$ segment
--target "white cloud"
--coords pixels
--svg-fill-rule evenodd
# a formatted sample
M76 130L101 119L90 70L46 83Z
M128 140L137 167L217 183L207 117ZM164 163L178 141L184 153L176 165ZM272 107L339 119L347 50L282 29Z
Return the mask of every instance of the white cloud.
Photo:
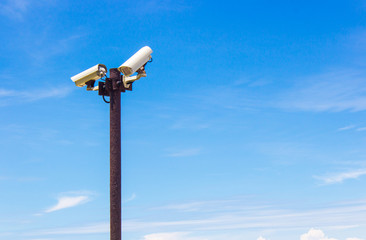
M338 129L338 131L344 131L349 130L355 128L355 126L353 125L349 125Z
M315 208L306 208L306 206L302 206L303 210L285 209L278 208L271 206L251 204L244 200L244 201L223 204L219 202L213 204L207 203L210 207L200 206L195 212L184 212L184 214L178 214L182 210L176 209L177 213L172 214L172 208L167 213L163 208L157 209L150 209L150 213L160 217L152 221L141 219L129 220L124 222L124 231L130 232L141 231L180 232L188 229L191 231L239 231L251 229L284 231L300 229L306 226L310 226L315 225L327 229L356 229L365 224L366 202L354 203L331 204L329 203L325 206L318 206ZM163 216L178 216L167 218Z
M21 20L22 19L24 14L26 13L29 7L30 3L30 1L28 0L9 0L5 2L0 4L0 14L6 16L10 18Z
M154 210L166 210L184 212L190 212L201 211L205 212L210 211L217 206L221 204L222 205L229 206L229 205L239 201L241 201L236 199L237 200L220 200L212 201L214 200L208 201L199 201L183 203L174 204L170 204L163 206L152 208ZM258 209L257 207L251 206L249 207L252 209Z
M183 157L194 156L199 154L201 150L198 148L194 148L190 149L186 149L173 152L170 153L165 156L172 157Z
M311 228L308 232L302 235L301 234L300 240L338 240L334 238L330 238L326 236L322 230L318 229ZM345 240L362 240L364 239L356 238L348 238Z
M183 11L187 9L189 5L184 3L184 1L180 0L146 0L142 2L140 1L134 2L134 4L129 6L129 11L132 11L137 13L138 14L155 14L165 12L179 12Z
M10 90L2 89L0 89L0 97L6 97L15 95L15 92Z
M129 198L124 201L124 203L126 203L132 201L136 198L136 194L134 193L133 193L132 194Z
M23 97L25 100L30 101L35 101L47 98L64 97L68 95L72 90L69 88L62 87L58 88L42 89L38 91L37 90L32 92L32 93L28 91L20 92L19 91L19 96Z
M58 203L54 206L46 210L45 212L48 213L56 211L63 209L72 207L85 203L90 200L89 196L75 196L71 197L61 197L58 199Z
M188 211L186 212L192 211L196 211L200 209L204 204L205 206L205 202L190 202L192 203L174 204L168 205L161 207L153 208L156 209L163 209L179 211Z
M50 238L31 238L33 239L28 239L31 240L54 240Z
M177 240L182 239L182 237L186 235L186 233L182 233L176 232L174 233L159 233L149 234L144 236L144 240Z
M57 39L52 40L54 41L49 41L50 37L47 32L42 39L37 39L37 46L41 46L37 48L34 47L34 43L29 41L25 45L20 46L33 60L37 66L42 66L46 64L49 59L58 56L67 54L77 43L79 39L80 39L87 35L87 33L81 34L79 33L71 34L63 38ZM34 38L34 35L29 38ZM79 70L84 70L83 68Z
M301 235L300 239L303 240L337 240L333 238L330 238L326 237L322 230L311 228L308 233Z
M10 177L0 176L0 181L2 180L6 180L22 182L28 182L41 181L45 179L38 177Z
M144 240L207 240L207 238L195 237L190 237L188 232L171 232L169 233L159 233L149 234L144 236Z
M322 180L325 183L323 184L328 184L341 183L345 180L350 179L356 179L364 175L366 175L366 169L358 169L360 170L356 170L340 173L334 175L326 176L316 176L315 178Z
M64 97L71 93L72 89L67 87L59 87L57 88L47 88L35 90L35 89L22 90L16 91L14 90L0 89L0 106L5 106L18 103L32 102L44 99L51 98L59 98Z
M317 226L322 229L327 230L347 231L360 230L366 223L365 217L366 211L366 199L349 202L343 202L338 204L330 203L309 208L306 204L301 206L301 209L279 208L275 206L261 205L257 203L250 203L247 198L235 201L228 201L224 203L221 201L215 201L199 202L196 212L183 212L178 208L171 207L140 209L148 214L147 220L142 216L137 219L125 219L123 222L123 232L130 233L149 232L152 234L145 234L144 240L202 240L206 239L215 240L225 239L242 240L244 235L247 239L268 240L268 238L258 238L259 233L270 233L279 232L284 234L290 232L297 232L298 240L300 237L300 230L307 226ZM80 234L108 233L108 223L103 223L85 226L54 229L47 229L40 231L29 234L38 237L45 235ZM312 229L307 233L303 234L301 240L335 240L326 236L322 231L316 229ZM227 237L219 237L223 232ZM155 216L153 221L149 216ZM253 233L249 237L247 233ZM350 238L349 240L360 240ZM181 207L185 208L184 203Z
M257 240L266 240L264 237L260 236Z
M366 110L366 80L365 82L366 75L364 72L352 70L346 70L342 71L330 71L326 73L317 75L309 76L303 79L298 79L299 84L297 86L290 89L285 93L281 93L281 99L278 106L285 108L307 111L313 111L317 112L326 111L336 112L348 110L351 111L361 111Z
M210 127L210 125L207 120L202 120L196 117L179 117L179 118L170 128L175 130L182 129L195 130L199 130L206 129Z
M38 11L41 6L54 4L53 3L57 1L51 0L2 0L0 4L0 14L13 20L24 20L27 14L32 12L32 8L38 8Z
M90 234L105 233L109 233L109 223L105 222L106 223L99 223L86 226L76 227L64 228L52 229L40 231L33 232L25 234L27 236L33 236L54 235L59 235L80 234Z
M6 180L10 178L4 176L0 176L0 180Z

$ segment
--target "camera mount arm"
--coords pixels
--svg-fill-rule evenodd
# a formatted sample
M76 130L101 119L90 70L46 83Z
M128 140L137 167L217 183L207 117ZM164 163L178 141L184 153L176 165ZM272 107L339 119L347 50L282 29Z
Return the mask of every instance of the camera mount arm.
M146 77L147 75L145 70L145 66L146 64L143 66L138 70L137 71L138 74L134 76L124 76L123 74L123 83L125 88L128 89L133 82L138 80L142 77Z

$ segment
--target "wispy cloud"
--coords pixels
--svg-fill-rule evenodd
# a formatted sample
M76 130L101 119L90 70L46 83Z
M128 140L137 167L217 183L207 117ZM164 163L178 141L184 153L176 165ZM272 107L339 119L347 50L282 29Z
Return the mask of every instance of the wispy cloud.
M188 214L184 213L186 219L181 219L182 214L173 214L169 213L168 216L175 215L179 217L175 220L170 217L168 221L156 219L156 221L130 220L125 222L124 227L124 231L137 231L146 230L144 231L177 232L185 231L188 229L193 232L206 231L209 233L211 231L242 231L246 229L286 231L289 230L303 229L305 227L319 226L325 229L332 229L357 228L361 225L366 224L365 220L366 206L364 202L358 204L338 205L333 205L330 207L317 207L310 209L296 210L276 208L275 206L269 207L263 207L251 204L247 202L236 202L234 205L218 203L215 211L213 205L211 211L202 211ZM157 212L156 215L167 216L162 212Z
M325 185L326 184L330 184L341 183L346 180L351 179L356 179L364 175L366 175L366 169L359 169L357 170L356 170L340 173L335 174L326 176L315 176L316 179L319 179L323 181Z
M206 129L210 127L210 124L201 120L201 121L195 118L188 117L179 118L170 128L173 129L182 129L199 130Z
M149 234L144 236L144 240L207 240L207 238L203 237L191 237L189 232L171 232L167 233L159 233Z
M28 41L27 44L21 46L24 50L31 58L35 62L32 64L40 65L44 65L44 62L48 60L53 57L67 54L75 47L79 40L86 36L87 36L87 32L82 34L78 33L71 34L58 39L53 39L53 41L49 41L50 37L48 31L44 30L43 36L42 38L37 35L37 42L36 46L43 46L41 47L34 47L35 45L34 41ZM32 39L36 36L31 35L30 39Z
M57 204L45 210L45 213L48 213L56 211L63 209L77 206L85 203L91 200L90 197L90 192L82 191L81 192L77 192L63 193L59 198L58 196L58 200Z
M144 240L206 240L211 239L216 240L222 238L223 240L222 236L193 236L195 235L189 232L168 232L166 233L159 233L149 234L144 236ZM327 237L323 231L319 229L317 229L311 228L308 232L303 234L299 237L300 239L301 240L338 240L336 239ZM362 240L364 239L356 238L348 238L345 240ZM256 239L259 240L265 240L267 239L261 236ZM244 239L239 237L234 239ZM226 239L230 239L228 238L223 238Z
M193 148L191 149L187 149L175 151L170 153L166 154L166 156L171 157L186 157L198 155L201 151L201 149L197 148Z
M236 112L244 110L247 111L255 109L261 107L272 106L272 103L267 100L266 96L257 91L249 91L246 85L239 87L234 84L230 85L228 84L226 85L221 85L211 88L193 92L190 96L184 95L185 101L190 100L191 102L192 108L204 108L206 111L210 108L217 112L217 109L234 110ZM201 104L197 104L198 101Z
M191 232L169 232L165 233L157 233L149 234L144 236L144 240L197 240L220 239L221 236L207 236L209 235L202 236L195 236L195 234ZM300 237L299 236L300 240L336 240L338 239L327 237L323 231L319 229L311 228L308 232L303 234ZM348 238L345 240L362 240L364 239L358 238ZM267 239L261 236L256 239L259 240L265 240ZM239 237L234 239L243 239ZM233 233L232 236L234 235Z
M137 194L133 193L132 194L129 198L124 201L124 203L126 203L134 200L135 198L136 200L136 195Z
M86 196L78 196L76 197L62 197L58 199L58 203L54 206L46 210L45 212L48 213L56 211L67 208L74 207L78 205L82 204L88 201L90 197Z
M30 182L39 181L43 181L44 179L45 178L35 177L21 177L17 179L17 181L22 182Z
M248 84L242 85L228 84L224 86L216 86L210 89L204 90L204 94L194 92L188 96L194 106L197 102L202 103L198 107L203 107L208 108L234 110L237 112L242 111L253 111L263 108L272 108L286 110L306 111L317 112L331 112L350 111L354 112L366 110L366 71L355 69L336 70L331 69L320 73L298 78L294 80L295 84L290 85L286 85L286 81L283 83L284 87L277 92L267 92L262 89L251 90ZM187 99L187 95L183 96Z
M132 1L129 10L135 12L139 15L144 14L153 14L165 12L180 12L189 8L190 8L188 4L181 0L148 0L146 1Z
M44 178L28 176L16 177L12 177L0 176L0 181L3 180L11 181L24 182L28 182L43 181L44 179Z
M365 131L366 129L366 127L360 127L362 128L358 128L355 130L360 131Z
M366 200L337 204L328 203L327 206L316 206L311 208L296 210L289 208L285 209L274 206L268 206L257 203L249 203L247 200L241 201L226 202L224 205L222 201L205 202L210 205L211 211L207 211L207 207L201 207L198 213L189 212L179 213L178 208L176 213L172 214L171 210L167 211L163 208L158 208L147 210L149 215L159 216L152 220L137 219L124 219L123 232L137 232L144 233L144 240L151 240L157 239L162 240L204 240L208 239L213 240L225 239L240 240L243 238L243 234L250 232L254 233L250 239L257 239L260 233L266 232L266 238L262 237L262 240L267 239L268 233L279 232L279 234L283 234L289 231L299 231L298 237L305 227L311 230L303 235L303 239L329 240L322 231L310 228L316 226L324 230L345 229L352 229L363 228L366 224L365 216L366 212ZM49 229L28 233L27 236L33 236L37 237L57 235L78 234L96 234L109 232L109 222L104 222L76 227ZM321 238L309 238L318 236ZM256 231L247 231L250 229ZM220 235L222 233L228 236Z
M59 88L38 89L20 90L16 90L0 89L0 106L7 106L7 105L23 103L32 102L49 98L61 98L67 96L70 92L71 94L72 89L68 87L57 87Z
M30 5L30 0L9 0L2 3L0 3L0 14L9 18L13 19L22 20L23 18L23 16L27 11Z
M226 210L227 210L227 206L231 205L236 202L242 201L242 199L235 199L231 200L220 200L212 201L214 200L208 201L195 201L191 202L174 204L170 204L163 206L153 208L153 210L169 210L183 212L192 212L196 211L209 212L216 208L215 207L219 205L226 206ZM257 209L259 208L251 206L252 210L253 209L259 210ZM261 208L265 207L267 206L261 206Z
M102 223L92 224L90 225L77 227L63 228L50 229L46 230L36 231L25 234L23 235L30 236L35 236L56 235L60 235L81 234L85 234L108 233L109 231L109 227L110 227L108 222L104 222Z
M52 5L52 4L57 1L51 0L3 0L0 4L0 15L2 15L12 20L22 21L26 18L29 13L32 13L33 8L37 8L38 11L41 6L48 5Z
M165 206L156 208L154 209L165 209L169 210L186 211L196 211L200 209L201 209L201 207L205 205L206 202L190 202L192 203L174 204Z
M337 130L339 131L343 131L350 130L355 128L355 125L347 125L349 126L342 127Z
M28 239L31 240L54 240L50 238L31 238L33 239Z
M297 86L290 88L287 92L281 93L281 99L278 106L283 108L307 111L313 111L318 112L325 111L336 112L348 110L351 111L361 111L366 110L366 75L363 71L349 70L345 70L343 71L330 71L326 73L306 77L297 81L298 82Z

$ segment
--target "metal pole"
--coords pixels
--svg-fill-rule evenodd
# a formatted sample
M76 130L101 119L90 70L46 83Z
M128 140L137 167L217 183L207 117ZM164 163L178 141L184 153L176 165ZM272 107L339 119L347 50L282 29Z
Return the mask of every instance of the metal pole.
M110 240L121 240L121 91L119 87L120 82L121 78L120 72L116 68L112 68L110 71L111 88L110 91Z

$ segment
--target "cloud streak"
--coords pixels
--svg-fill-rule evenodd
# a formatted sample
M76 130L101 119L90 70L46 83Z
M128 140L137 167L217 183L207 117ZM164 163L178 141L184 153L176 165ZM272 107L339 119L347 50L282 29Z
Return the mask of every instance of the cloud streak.
M168 154L166 154L166 156L171 157L186 157L199 155L198 154L202 151L198 148L193 148L191 149L186 149L173 152L172 152Z
M180 218L175 220L171 218L167 220L162 219L154 221L134 220L125 221L124 227L124 231L156 231L165 232L169 231L176 232L181 232L190 229L190 231L239 231L247 229L272 230L287 230L302 229L305 227L317 226L330 229L340 229L357 228L366 224L365 218L366 210L366 202L344 204L340 204L329 207L299 210L283 209L266 206L251 205L246 202L240 202L229 204L230 203L223 204L221 203L213 204L208 208L201 206L196 212L184 212L185 220ZM154 215L166 215L170 216L174 215L181 216L182 214L172 214L170 208L169 214L165 214L163 209Z
M9 18L13 19L22 20L24 15L27 11L30 5L30 1L28 0L9 0L5 2L0 4L0 14Z
M353 129L356 127L353 125L347 125L349 126L342 127L337 130L339 131L344 131Z
M85 203L91 200L90 195L92 193L84 191L79 191L81 192L71 192L60 194L63 196L58 197L58 203L53 206L45 210L44 213L49 213L60 210L77 206Z
M353 70L346 70L340 71L329 72L322 74L310 76L298 80L298 85L281 94L278 106L282 108L306 111L322 112L325 111L334 112L347 111L361 111L366 110L366 75L364 72Z
M56 235L60 235L81 234L90 234L105 233L109 233L109 223L105 222L101 223L91 224L90 225L78 227L62 228L53 229L38 231L33 232L25 234L23 235L30 236L39 236Z
M282 88L277 92L272 91L269 93L261 89L250 90L248 85L241 85L229 84L225 86L219 86L204 90L204 94L193 92L189 97L193 105L198 101L202 103L198 106L193 107L212 107L214 110L219 108L223 109L239 111L252 111L258 109L269 108L295 111L318 112L336 112L347 111L356 112L366 110L366 72L361 70L351 69L344 70L330 70L290 81L295 83ZM354 126L346 126L339 129L340 131L354 128ZM291 79L287 79L281 84L285 85Z
M49 98L61 98L66 96L72 92L71 88L65 87L61 87L57 88L52 88L35 90L33 89L19 91L4 89L0 89L0 106L5 106L14 104L25 103L33 102Z
M76 197L62 197L58 199L58 203L54 206L46 210L45 212L48 213L56 211L67 208L74 207L78 205L82 204L88 201L89 199L89 197L85 196L78 196Z
M135 193L132 193L132 194L129 198L124 201L124 203L126 203L134 200L135 198L136 200L136 196L137 197Z
M349 179L356 179L364 175L366 175L366 169L359 169L357 170L356 170L340 173L327 176L315 176L316 179L319 179L323 181L325 185L326 184L330 184L341 183Z
M149 234L144 236L144 240L207 240L207 238L195 237L190 237L188 232L171 232L167 233L157 233Z
M189 5L184 2L185 1L179 0L150 0L146 1L142 1L144 2L138 1L137 4L134 0L131 5L130 3L129 10L135 12L140 15L143 14L160 14L163 12L181 12L189 8Z
M327 230L336 229L352 229L363 228L366 224L365 218L366 210L366 201L362 200L353 202L333 204L327 204L327 207L317 206L313 208L300 210L288 209L284 209L273 206L251 204L243 199L235 201L228 201L224 204L222 201L200 202L194 205L198 206L196 212L181 212L180 209L170 208L157 208L146 210L149 215L160 216L151 221L145 219L127 219L123 220L123 232L144 233L144 240L194 240L219 239L220 232L228 236L220 239L242 239L244 232L255 232L260 233L279 232L283 234L290 231L303 231L304 227L310 229L307 233L303 234L301 240L335 240L327 237L321 230L311 228L314 226ZM90 224L86 226L51 229L28 233L27 236L33 236L37 237L46 236L76 234L97 234L109 232L109 222ZM252 240L257 238L258 234L256 237L252 236ZM261 240L268 239L262 237ZM172 211L177 211L173 214L172 215ZM199 234L204 232L206 235ZM360 240L356 238L352 240Z

